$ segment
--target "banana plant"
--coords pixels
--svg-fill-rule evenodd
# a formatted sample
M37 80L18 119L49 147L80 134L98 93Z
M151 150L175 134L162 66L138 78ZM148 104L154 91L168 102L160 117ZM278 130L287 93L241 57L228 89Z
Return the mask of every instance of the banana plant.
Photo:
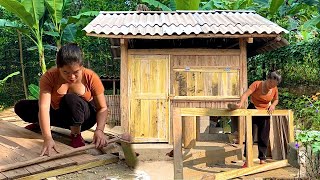
M28 87L30 94L28 97L28 99L35 100L39 99L40 90L39 86L38 86L34 84L30 84Z
M200 0L170 0L169 7L156 0L142 0L142 2L144 2L148 4L157 8L159 8L163 10L163 11L167 11L184 10L198 10L199 8Z
M13 73L12 73L7 76L3 79L1 80L0 78L0 91L1 93L3 89L1 88L3 88L6 81L10 78L11 78L16 75L20 74L20 72L18 71Z
M48 31L44 31L44 34L51 36L55 39L56 43L56 50L58 50L61 46L61 44L68 42L74 42L76 37L80 35L82 35L81 30L83 28L79 28L79 27L87 25L92 19L92 18L97 16L99 12L100 11L90 11L81 13L75 16L71 16L67 18L63 18L63 12L72 4L70 0L45 0L45 4L49 12L50 21L45 23L46 26Z
M253 6L253 0L236 0L232 1L224 0L210 0L207 2L201 2L200 5L201 6L200 9L203 10L216 10L214 9L223 10L232 10L247 9Z
M21 32L28 37L36 44L38 52L39 60L39 64L41 68L42 73L46 72L46 66L44 52L44 48L42 39L43 35L43 25L47 17L46 14L45 4L45 0L22 0L21 2L16 0L0 0L0 6L1 6L18 17L21 21L21 23L13 22L15 21L6 20L6 23L2 24L4 26L13 28L17 28Z
M164 11L175 11L176 9L175 2L174 0L170 0L170 7L169 7L166 5L156 0L142 0L142 2L144 2L150 5L156 7L154 8L159 8Z
M3 86L6 81L10 78L11 78L16 75L20 74L20 72L18 71L13 73L12 73L5 77L4 79L0 80L0 85Z

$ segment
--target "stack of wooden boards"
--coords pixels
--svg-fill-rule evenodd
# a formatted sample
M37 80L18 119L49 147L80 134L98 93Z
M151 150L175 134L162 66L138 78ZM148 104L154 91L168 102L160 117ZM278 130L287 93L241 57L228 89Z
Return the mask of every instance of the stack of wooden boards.
M270 147L272 159L277 160L287 159L287 145L289 141L288 132L288 118L284 116L274 116L270 117L272 118L270 122Z
M38 179L64 174L89 168L119 161L117 157L110 155L104 155L94 156L83 152L72 156L49 161L11 170L0 172L0 179L15 179L19 178ZM14 163L27 161L35 158L39 157L40 151L42 147L42 143L43 141L41 135L30 131L7 122L0 120L0 166L4 167ZM57 149L61 152L66 151L73 149L73 148L62 143L56 142Z
M287 151L287 145L289 141L288 132L288 118L284 116L274 116L270 115L270 148L272 159L277 160L279 160L286 159ZM227 105L227 106L229 110L235 110L239 108L235 105L237 104L231 104L231 103Z

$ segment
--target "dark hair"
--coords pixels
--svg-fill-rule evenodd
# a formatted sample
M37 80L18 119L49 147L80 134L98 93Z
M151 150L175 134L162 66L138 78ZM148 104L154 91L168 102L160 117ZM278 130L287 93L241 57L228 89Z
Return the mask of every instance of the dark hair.
M279 85L282 79L281 75L276 71L271 71L273 72L269 72L268 76L267 74L267 79L276 80L278 83Z
M78 45L74 43L69 43L71 44L67 44L60 48L57 54L56 60L56 64L58 68L60 68L66 65L71 65L75 63L81 65L83 65L83 54L81 49Z

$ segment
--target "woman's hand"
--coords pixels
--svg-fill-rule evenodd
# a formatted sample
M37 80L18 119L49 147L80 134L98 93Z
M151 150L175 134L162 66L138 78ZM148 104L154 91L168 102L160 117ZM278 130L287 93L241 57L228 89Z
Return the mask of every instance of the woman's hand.
M275 109L275 105L270 105L268 109L268 113L271 115Z
M236 105L238 109L242 108L243 104L240 102L236 104L234 105Z
M44 156L45 155L50 156L52 149L57 153L59 153L56 148L54 140L51 138L46 138L48 139L44 139L44 141L42 149L41 154L40 156Z
M99 129L96 129L94 133L93 139L93 143L94 143L96 148L101 148L107 145L107 139L103 131Z

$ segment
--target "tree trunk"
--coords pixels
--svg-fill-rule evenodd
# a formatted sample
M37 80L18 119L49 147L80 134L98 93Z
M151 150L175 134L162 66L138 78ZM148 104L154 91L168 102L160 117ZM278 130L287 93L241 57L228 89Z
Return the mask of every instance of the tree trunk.
M57 47L57 51L59 51L59 49L60 49L62 45L61 44L61 40L57 40L56 43Z
M28 96L27 86L26 82L24 68L23 60L22 45L21 35L20 31L17 30L18 34L19 47L20 57L21 70L22 74L23 85L24 89L25 97L27 100Z
M43 74L45 73L47 69L46 68L44 53L44 49L42 45L42 41L40 44L39 42L38 49L39 57L39 61L42 73Z

